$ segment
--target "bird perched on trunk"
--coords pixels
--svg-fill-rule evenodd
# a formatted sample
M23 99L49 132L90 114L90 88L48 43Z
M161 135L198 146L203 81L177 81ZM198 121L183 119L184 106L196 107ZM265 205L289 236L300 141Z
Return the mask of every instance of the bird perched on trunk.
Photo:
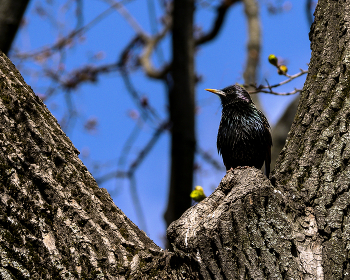
M247 91L238 85L232 85L221 90L211 89L205 89L220 96L222 107L222 115L217 137L217 148L223 159L224 164L227 170L235 168L239 166L253 166L259 169L265 164L265 172L267 177L269 177L271 157L271 152L272 140L270 130L270 126L266 118L262 112L258 110L252 101Z

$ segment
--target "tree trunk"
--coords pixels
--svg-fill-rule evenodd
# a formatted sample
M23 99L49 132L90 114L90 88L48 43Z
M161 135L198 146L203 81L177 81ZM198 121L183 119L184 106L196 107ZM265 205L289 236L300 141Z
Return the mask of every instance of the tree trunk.
M350 61L350 0L342 1L319 0L310 34L312 53L309 71L296 116L284 148L278 160L270 182L261 171L254 168L236 169L228 172L212 195L188 210L168 228L167 234L173 252L161 250L116 207L105 190L99 188L78 157L78 153L47 109L26 84L16 69L2 53L0 57L0 220L1 277L9 279L82 279L312 279L349 279L350 201L350 99L349 95Z
M0 272L3 279L82 279L97 279L103 276L109 279L119 276L137 276L143 273L139 266L142 261L145 271L165 254L117 208L105 189L100 189L91 175L78 157L79 153L42 102L25 83L22 77L5 55L0 55L0 86L1 90L0 101L0 173L1 263Z
M260 59L261 39L261 23L259 19L259 9L258 4L256 0L244 0L243 2L245 9L246 19L247 17L248 33L247 57L245 69L243 76L245 85L247 85L246 89L249 91L249 86L256 84L257 71Z
M175 0L173 11L172 47L173 54L169 95L169 103L171 130L171 165L170 186L167 210L166 209L165 218L168 226L172 222L180 217L191 205L191 199L189 195L192 189L193 183L193 169L195 149L195 105L194 88L195 84L194 67L194 49L193 24L194 0Z
M298 257L306 256L307 252L313 253L323 266L324 279L349 279L350 275L349 258L350 241L349 220L350 194L349 190L350 182L350 129L349 125L350 113L349 87L350 69L350 32L349 28L350 16L350 1L328 1L324 0L318 2L315 13L315 19L310 32L312 55L309 67L309 72L301 96L295 119L285 145L276 163L275 171L272 177L273 184L278 189L302 211L306 213L306 209L310 209L314 220L314 231L318 235L315 241L319 244L315 247L308 247L306 252L297 248Z
M30 0L0 0L0 49L7 55L11 47L11 46L21 22L23 15Z

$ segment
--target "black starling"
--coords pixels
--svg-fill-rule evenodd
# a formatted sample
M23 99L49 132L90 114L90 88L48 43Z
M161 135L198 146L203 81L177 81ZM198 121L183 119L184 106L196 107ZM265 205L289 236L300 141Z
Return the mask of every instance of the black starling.
M252 101L247 91L241 87L236 85L232 85L221 90L211 89L205 89L216 94L220 97L222 106L222 115L217 137L217 147L218 151L222 156L224 164L227 170L241 166L252 166L261 169L265 160L265 172L267 177L269 177L271 157L271 151L272 141L269 124L262 112L258 110Z

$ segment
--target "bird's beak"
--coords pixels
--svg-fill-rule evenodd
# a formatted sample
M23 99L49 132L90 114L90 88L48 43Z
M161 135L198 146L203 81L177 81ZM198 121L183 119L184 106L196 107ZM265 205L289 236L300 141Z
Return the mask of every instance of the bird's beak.
M220 96L225 96L225 93L223 91L215 89L204 89L207 91L211 92Z

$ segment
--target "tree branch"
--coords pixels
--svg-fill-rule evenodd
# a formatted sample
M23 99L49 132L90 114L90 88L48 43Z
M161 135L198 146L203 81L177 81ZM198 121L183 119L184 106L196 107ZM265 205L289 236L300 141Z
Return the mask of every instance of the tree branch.
M223 24L226 14L226 13L231 6L242 0L222 0L220 5L217 8L216 18L212 27L210 31L196 39L195 40L195 44L196 46L201 45L208 42L212 40L218 35L221 28Z
M288 77L288 79L281 82L273 85L269 85L268 82L269 81L266 81L268 85L265 86L261 85L258 86L250 84L249 86L255 88L255 90L248 91L250 92L248 93L253 94L261 92L264 93L269 93L275 95L282 95L280 96L287 95L292 95L302 91L300 90L302 89L295 89L294 91L287 93L279 93L272 90L274 88L279 87L290 82L295 79L303 75L308 73L308 70L304 70L300 69L300 72L293 75L284 75Z

